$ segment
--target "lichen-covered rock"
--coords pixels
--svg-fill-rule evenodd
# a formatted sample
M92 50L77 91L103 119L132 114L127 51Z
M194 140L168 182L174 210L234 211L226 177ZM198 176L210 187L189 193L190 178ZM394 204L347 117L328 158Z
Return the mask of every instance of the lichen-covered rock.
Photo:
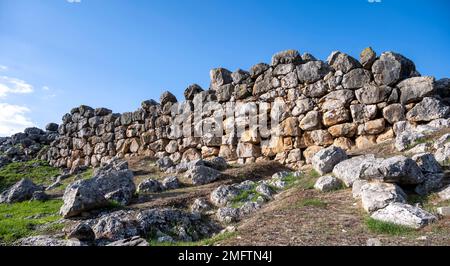
M335 166L336 165L342 161L347 159L347 155L345 151L339 147L331 146L330 147L322 150L318 152L312 157L311 162L313 167L318 173L322 175L331 172Z
M382 221L396 224L412 228L417 229L421 228L437 220L435 216L417 207L412 206L404 203L393 202L386 206L386 207L375 212L371 216L371 218Z
M341 162L336 165L333 169L333 175L340 179L347 187L351 187L355 181L361 179L365 174L366 169L371 169L380 162L380 159L376 159L374 155L362 155L364 156L359 156L348 159Z
M335 52L334 52L329 56L327 60L329 65L335 69L337 71L341 71L344 73L346 73L353 69L362 67L360 63L357 60L350 56L344 53L337 51Z
M178 189L181 185L179 179L175 176L171 176L164 178L164 179L161 183L161 185L162 189L167 190Z
M368 47L363 50L360 55L360 62L364 68L370 70L377 57L375 51L370 47Z
M77 239L81 241L94 241L95 239L95 234L91 227L87 224L82 222L78 224L67 234L67 238L69 239L73 239L73 238Z
M211 210L211 206L209 202L206 199L202 198L198 198L197 200L196 198L190 207L190 210L193 212L203 213L208 211Z
M352 70L343 76L342 85L345 89L356 89L360 88L369 83L372 80L370 71L361 68L357 68Z
M125 239L136 236L139 236L139 225L134 219L133 213L121 210L112 213L108 213L100 217L92 227L93 232L94 231L96 239L106 240L111 241L116 241Z

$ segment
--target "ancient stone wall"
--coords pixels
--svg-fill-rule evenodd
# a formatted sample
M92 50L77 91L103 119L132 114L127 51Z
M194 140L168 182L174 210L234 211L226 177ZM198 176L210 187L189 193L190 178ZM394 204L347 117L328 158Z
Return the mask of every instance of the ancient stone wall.
M347 150L365 147L391 139L396 135L396 122L405 121L414 124L426 123L448 117L449 111L447 99L450 85L449 79L436 80L432 77L421 77L412 61L399 54L387 51L378 57L370 47L361 52L360 61L340 52L333 52L325 63L306 53L301 55L296 50L288 50L273 55L271 64L260 63L253 66L249 71L239 70L234 72L221 68L210 70L211 83L209 90L203 90L199 85L193 84L184 91L185 101L180 102L169 92L163 92L159 103L153 100L145 101L137 111L114 115L110 109L81 106L64 115L62 123L59 127L59 138L52 143L48 153L48 159L52 165L74 169L79 166L97 166L103 161L115 156L123 157L139 155L152 156L158 158L169 156L175 163L194 159L221 156L231 162L247 163L265 160L275 160L295 168L310 159L313 154L324 147L334 145Z

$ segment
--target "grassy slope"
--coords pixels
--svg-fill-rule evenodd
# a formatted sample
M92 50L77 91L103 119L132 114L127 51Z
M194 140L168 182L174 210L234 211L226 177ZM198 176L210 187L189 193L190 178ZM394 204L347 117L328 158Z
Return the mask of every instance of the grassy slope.
M9 164L5 166L0 169L0 191L1 191L12 185L17 182L23 178L29 178L37 184L49 184L52 182L51 177L58 175L60 173L60 169L49 166L47 162L39 160L32 160L27 162L16 162Z
M58 212L62 204L62 200L50 200L43 202L37 201L25 202L10 204L0 204L0 242L9 244L20 238L35 234L38 226L55 221L60 219Z

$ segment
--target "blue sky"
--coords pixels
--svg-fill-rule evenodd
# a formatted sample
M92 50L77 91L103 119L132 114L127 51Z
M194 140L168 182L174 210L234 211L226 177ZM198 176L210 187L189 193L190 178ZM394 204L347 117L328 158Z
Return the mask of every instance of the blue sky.
M135 110L144 99L158 99L162 91L170 90L180 99L185 88L192 83L197 83L206 88L209 83L209 69L220 66L233 70L238 68L247 69L257 62L270 62L271 55L280 50L293 49L310 53L323 60L334 50L340 50L356 57L363 48L371 46L379 53L390 50L404 54L415 62L422 75L432 75L438 78L450 76L450 0L382 0L376 4L366 0L315 1L287 0L96 0L0 0L0 135L6 135L32 125L43 127L49 121L60 122L62 115L75 106L86 104L95 107L107 107L119 112Z

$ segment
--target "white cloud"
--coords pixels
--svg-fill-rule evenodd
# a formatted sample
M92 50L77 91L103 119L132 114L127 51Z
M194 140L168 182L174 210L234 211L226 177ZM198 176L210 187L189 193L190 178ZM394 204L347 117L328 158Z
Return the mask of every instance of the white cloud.
M8 67L3 65L0 65L0 72L3 71L7 71L8 69Z
M65 0L69 3L81 3L81 0Z
M25 115L31 111L26 106L13 105L6 103L0 103L0 136L9 136L18 132L22 132L25 128L34 126L34 123Z
M13 78L6 76L0 76L0 98L5 97L9 94L28 94L33 92L33 86L29 84L25 81L19 79Z
M44 91L48 91L51 89L47 86L43 86L42 88Z

